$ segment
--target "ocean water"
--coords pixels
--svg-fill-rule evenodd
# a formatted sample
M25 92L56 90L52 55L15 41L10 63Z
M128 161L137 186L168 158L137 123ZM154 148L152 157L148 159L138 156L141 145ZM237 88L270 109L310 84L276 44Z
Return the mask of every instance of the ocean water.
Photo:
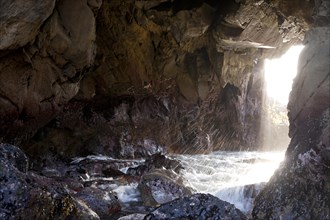
M284 152L231 152L219 151L211 154L201 155L170 155L168 156L180 160L184 168L181 172L186 180L185 184L191 187L197 193L208 193L233 204L244 213L249 214L252 208L255 195L251 196L251 194L256 194L261 188L261 184L268 181L278 167L280 163L284 158ZM123 205L130 209L132 203L135 204L141 202L141 196L137 188L138 183L134 182L126 185L120 185L113 183L112 184L98 185L98 187L114 191ZM89 156L84 158L74 158L73 163L78 163L84 160L97 161L104 161L115 162L121 165L120 170L125 173L129 167L134 167L144 162L144 160L122 160L104 156ZM246 192L246 186L253 184L253 189L250 194ZM87 180L96 180L101 177L94 177L91 172L91 176L87 176ZM112 178L100 178L103 180L112 180ZM162 199L165 195L157 195Z
M172 157L179 159L184 167L183 174L186 180L186 184L193 188L196 192L205 193L209 193L225 201L232 203L239 209L245 213L249 213L251 211L254 199L250 197L246 197L246 192L244 186L253 184L254 190L259 192L262 182L268 182L270 178L278 167L280 163L284 158L284 152L216 152L206 155L172 155Z

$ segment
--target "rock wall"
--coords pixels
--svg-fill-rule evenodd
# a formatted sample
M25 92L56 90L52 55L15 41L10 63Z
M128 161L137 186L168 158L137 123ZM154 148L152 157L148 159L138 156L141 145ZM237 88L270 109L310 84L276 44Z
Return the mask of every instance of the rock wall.
M97 7L83 0L75 1L57 1L53 0L43 1L20 1L1 1L0 11L1 15L0 34L1 32L0 49L0 124L0 139L12 141L29 138L39 128L47 124L60 109L62 105L66 103L76 95L79 89L79 82L85 70L93 64L95 53L95 20L93 10Z
M290 46L301 41L310 21L311 2L287 4L281 1L215 1L211 0L175 1L102 1L82 0L72 2L67 0L42 2L44 4L32 4L30 0L22 3L18 0L10 3L3 3L1 9L6 16L2 17L0 52L0 119L0 140L13 143L19 143L32 154L51 151L67 157L78 154L99 153L123 155L142 151L138 149L149 147L151 153L160 149L178 152L196 153L222 149L252 149L258 147L263 87L262 67L264 58L278 56Z
M253 211L253 219L330 219L330 213L330 126L330 57L330 41L329 43L330 30L329 1L315 1L315 21L312 29L306 34L305 41L305 47L300 57L298 75L295 80L293 86L288 107L289 111L290 130L291 142L287 150L285 160L265 188L257 198L255 202L255 207Z

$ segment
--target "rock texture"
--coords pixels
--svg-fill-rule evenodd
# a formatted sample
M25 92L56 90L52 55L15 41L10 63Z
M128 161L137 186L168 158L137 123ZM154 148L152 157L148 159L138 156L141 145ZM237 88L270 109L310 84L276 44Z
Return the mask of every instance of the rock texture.
M87 1L81 0L72 2L64 0L58 1L44 1L37 3L33 1L1 1L1 22L0 31L1 35L0 52L0 119L0 140L5 140L11 142L18 142L30 138L38 128L47 124L63 105L76 95L79 89L79 81L86 70L93 64L95 53L95 22L94 13L95 9L88 5Z
M22 1L18 0L7 2L9 1L1 0L1 7L0 11L1 17L0 31L1 35L0 46L0 50L11 49L16 49L25 45L33 42L38 34L40 28L44 22L52 13L54 9L55 5L55 0L39 1L37 4L34 0Z
M121 0L104 1L98 0L47 0L43 1L21 0L8 1L0 0L0 142L21 143L24 149L33 159L33 168L41 170L45 177L27 170L28 163L25 155L19 150L8 145L0 145L0 179L1 185L0 218L41 219L53 218L98 219L98 215L82 201L73 197L62 182L53 181L56 176L58 181L64 176L56 169L46 170L47 166L57 167L56 161L65 161L74 156L100 153L123 158L139 158L159 152L200 153L227 149L234 150L258 147L263 89L262 65L264 59L280 55L291 45L301 42L305 33L313 22L313 27L307 34L305 39L306 49L301 57L299 75L295 81L289 104L290 134L292 140L287 151L286 160L256 200L253 215L254 219L276 218L287 219L329 219L329 110L329 4L327 0L304 1L297 0L287 1L283 0L265 1L254 0L238 1L195 0L191 1L181 0L168 1L160 0L145 1ZM211 196L198 195L182 199L186 202L178 214L167 208L183 200L177 200L161 207L146 218L157 219L169 213L186 218L198 215L190 206L190 201L197 202L203 217L217 218L223 214L220 210L228 211L238 218L245 218L226 203L220 203ZM125 176L104 163L94 168L104 175ZM83 170L77 169L71 172L73 180L87 174ZM82 188L81 184L73 181L69 184L74 192ZM88 197L92 204L99 204L100 197ZM103 209L98 211L103 215L108 204L101 200Z
M99 219L98 215L82 202L72 197L65 185L57 181L36 174L32 172L27 172L28 160L24 153L18 148L12 145L4 144L0 144L0 148L1 152L0 157L0 182L1 186L0 191L0 218L3 219L83 219Z
M228 220L233 219L242 220L248 218L231 204L227 202L221 200L209 194L195 194L188 197L177 199L169 203L163 205L156 209L152 212L147 215L144 219L148 220L175 219L194 219L198 220L209 219L215 220L216 219L224 219Z
M265 188L256 199L252 219L330 219L330 168L329 163L330 141L329 136L330 132L329 128L330 120L330 71L330 48L329 37L330 33L329 20L329 1L315 1L316 5L315 10L315 20L314 27L306 34L305 41L305 47L300 57L298 75L295 79L288 106L289 112L291 142L286 153L286 160L277 171Z
M191 195L191 189L190 189L184 185L182 177L170 170L162 170L156 169L143 175L138 186L141 196L142 200L146 206L156 206L160 204L164 204L169 202L175 199L185 197L183 196Z
M184 1L105 1L74 1L63 0L54 2L51 14L43 13L35 27L38 32L19 44L12 43L0 51L0 140L15 143L21 142L32 157L51 148L54 154L65 155L85 155L89 153L99 153L132 157L139 157L159 152L203 153L221 149L253 149L259 146L260 124L262 112L263 75L262 71L263 59L282 54L289 46L300 42L309 26L312 2L292 3L296 9L290 10L291 5L281 1L230 1L196 0L192 2ZM10 15L15 13L10 3L6 3L8 16L2 18L5 24L10 23ZM33 15L35 6L27 5Z

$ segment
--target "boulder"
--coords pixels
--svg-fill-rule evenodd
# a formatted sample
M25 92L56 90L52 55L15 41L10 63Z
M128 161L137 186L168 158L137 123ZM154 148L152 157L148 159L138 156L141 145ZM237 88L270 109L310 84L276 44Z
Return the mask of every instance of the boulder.
M129 175L138 176L142 176L143 174L148 172L153 169L162 169L171 170L177 173L179 173L182 168L183 170L183 167L178 160L171 158L168 157L162 154L153 154L146 159L144 163L136 167L129 168L127 171L128 176Z
M96 188L91 187L87 187L79 191L76 195L75 193L75 197L85 202L89 208L96 212L101 219L107 217L109 217L114 214L120 211L121 207L118 200L115 195L114 195L110 192Z
M128 215L118 218L118 220L143 220L146 215L147 214L134 213L136 214L132 214Z
M171 201L178 198L191 194L191 190L183 184L183 179L178 175L169 170L165 170L157 169L159 170L154 170L150 172L143 175L140 182L138 186L138 190L139 190L143 201L146 206L155 206L159 204L163 204Z
M25 174L21 173L10 161L3 159L5 158L0 158L0 186L1 184L0 191L0 219L8 219L16 214L19 209L23 208L26 204L29 198L29 194L28 190L31 189L25 179Z
M28 169L29 162L27 157L23 151L19 148L13 145L0 143L0 159L2 159L6 161L8 163L12 165L16 168L21 172L26 173Z
M27 162L27 157L20 149L14 146L6 144L1 144L0 157L0 219L20 219L24 220L35 219L100 219L89 207L73 198L64 184L61 183L54 179L44 177L30 171L26 172ZM17 159L23 159L21 161Z
M247 217L233 205L227 202L221 200L209 194L195 194L188 197L180 198L166 204L162 205L153 211L148 214L145 218L147 220L184 219L192 219L201 220L208 219L213 220L220 219L229 220L233 219L242 220L247 219Z

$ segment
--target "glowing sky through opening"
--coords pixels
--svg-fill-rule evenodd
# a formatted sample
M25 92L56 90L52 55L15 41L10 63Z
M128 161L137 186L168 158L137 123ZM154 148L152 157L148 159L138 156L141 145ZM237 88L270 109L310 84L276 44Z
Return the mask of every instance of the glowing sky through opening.
M268 97L272 98L284 105L288 103L289 94L291 90L292 86L293 79L294 79L297 73L297 68L299 55L302 50L304 46L292 46L283 56L277 59L271 59L273 60L265 59L265 77L267 92Z

